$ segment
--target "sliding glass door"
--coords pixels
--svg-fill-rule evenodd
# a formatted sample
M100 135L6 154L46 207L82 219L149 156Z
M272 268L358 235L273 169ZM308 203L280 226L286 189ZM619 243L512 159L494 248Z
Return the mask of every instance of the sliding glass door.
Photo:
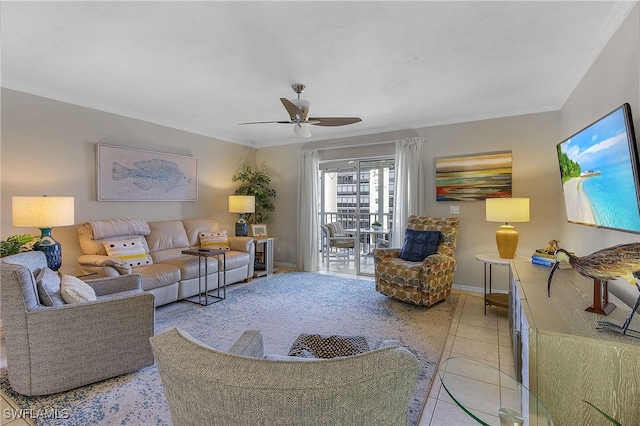
M321 164L321 173L320 192L322 199L319 207L321 224L338 222L347 234L354 237L354 250L340 249L349 253L345 256L331 256L336 249L327 247L326 240L321 244L322 266L334 271L362 275L374 275L374 269L372 252L375 247L384 247L389 244L391 232L391 215L393 210L394 178L394 158L384 158L380 159L364 159L325 163ZM332 250L328 254L325 250Z

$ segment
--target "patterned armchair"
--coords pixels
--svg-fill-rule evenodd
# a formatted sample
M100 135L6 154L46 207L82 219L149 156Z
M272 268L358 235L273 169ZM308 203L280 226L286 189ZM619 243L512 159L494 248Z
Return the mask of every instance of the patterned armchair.
M435 254L430 255L420 262L411 262L400 258L401 248L378 248L373 251L375 267L375 287L376 291L399 300L425 306L429 306L448 297L451 291L456 263L454 256L456 246L459 218L440 218L411 215L406 228L418 231L440 231L441 235Z

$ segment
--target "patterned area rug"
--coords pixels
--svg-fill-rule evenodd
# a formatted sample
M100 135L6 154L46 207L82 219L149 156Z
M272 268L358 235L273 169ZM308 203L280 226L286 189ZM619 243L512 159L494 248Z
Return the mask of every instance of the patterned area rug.
M264 279L255 280L244 287L228 291L226 300L206 307L184 302L175 303L159 308L156 313L156 333L176 327L181 328L203 342L218 349L227 350L246 329L261 329L265 343L265 352L286 355L292 344L301 333L332 335L365 336L371 347L386 339L397 339L418 357L422 365L420 376L410 407L411 424L418 423L430 386L443 351L458 297L455 293L449 299L430 308L419 307L397 301L375 292L373 282L312 273L288 272ZM20 409L17 414L32 418L37 425L171 425L170 415L156 365L132 373L62 393L41 397L25 397L12 391L8 382L6 369L0 370L0 390L14 400Z

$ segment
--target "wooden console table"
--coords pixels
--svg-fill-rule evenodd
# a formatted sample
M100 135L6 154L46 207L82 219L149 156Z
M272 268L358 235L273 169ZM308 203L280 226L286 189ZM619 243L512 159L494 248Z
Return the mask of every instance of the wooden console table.
M609 295L609 299L616 303L617 308L607 316L585 311L585 307L593 302L593 281L582 276L572 269L560 269L555 272L550 298L547 294L548 267L533 264L529 261L515 259L510 262L510 322L515 366L523 385L535 393L547 408L557 425L590 424L598 425L607 423L601 415L582 400L589 401L624 425L637 424L640 381L640 339L597 330L598 321L608 321L621 325L630 312L629 307L613 295ZM635 314L630 328L640 330L640 316Z

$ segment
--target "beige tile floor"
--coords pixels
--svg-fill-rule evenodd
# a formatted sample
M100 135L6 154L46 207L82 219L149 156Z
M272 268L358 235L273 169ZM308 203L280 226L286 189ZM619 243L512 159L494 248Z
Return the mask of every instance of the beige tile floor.
M442 360L455 356L475 359L500 369L513 377L513 362L508 327L507 310L488 306L486 315L483 314L483 299L481 294L458 291L460 298L449 333ZM457 406L452 401L441 387L440 380L436 374L419 426L444 426L451 425L460 426L477 424ZM11 415L16 408L11 401L6 399L2 396L0 400L0 425L20 426L33 425L32 421L28 419L17 419ZM477 388L467 390L470 394L464 396L473 397L475 392L486 393L485 389L492 385L480 383ZM0 367L6 367L6 357L4 353L0 353ZM343 275L336 271L325 270L320 272ZM349 278L353 278L353 274L343 274ZM2 340L0 347L5 347Z
M508 310L489 306L484 316L484 303L482 294L466 292L459 292L460 298L451 327L441 362L452 357L462 357L476 360L494 367L513 377L514 373L513 359L508 324ZM478 424L455 404L442 387L438 373L433 382L431 390L420 421L419 426L461 426ZM472 399L483 400L493 392L499 392L498 387L488 379L476 381L477 385L466 389L467 393L460 398L467 400ZM496 416L495 423L500 424L499 420Z

